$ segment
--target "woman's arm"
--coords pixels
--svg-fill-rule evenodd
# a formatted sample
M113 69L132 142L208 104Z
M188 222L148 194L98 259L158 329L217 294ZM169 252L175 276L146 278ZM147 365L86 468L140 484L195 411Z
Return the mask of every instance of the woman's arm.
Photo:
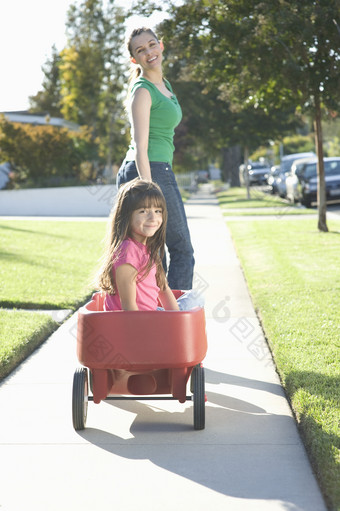
M128 264L122 264L116 268L115 275L115 279L118 293L121 301L122 309L128 311L135 310L139 310L136 301L136 280L138 272L132 265Z
M165 310L179 310L179 307L177 301L168 285L165 290L159 292L159 298Z
M133 133L136 151L135 160L138 172L141 178L151 181L152 180L149 160L148 155L149 130L150 118L150 111L152 103L151 96L148 90L144 88L139 88L135 93L131 104L132 122Z

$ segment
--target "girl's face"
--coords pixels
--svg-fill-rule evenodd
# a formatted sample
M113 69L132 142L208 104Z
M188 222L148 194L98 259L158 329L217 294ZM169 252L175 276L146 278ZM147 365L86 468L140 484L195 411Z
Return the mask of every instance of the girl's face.
M145 245L148 237L151 237L155 234L162 224L163 220L163 213L162 208L154 206L148 207L142 207L137 209L133 211L130 221L130 234L132 238L141 243Z
M156 39L155 36L148 32L144 32L139 35L134 37L131 41L130 45L132 57L131 56L131 61L136 64L140 65L144 70L150 70L156 68L161 65L162 62L163 44Z

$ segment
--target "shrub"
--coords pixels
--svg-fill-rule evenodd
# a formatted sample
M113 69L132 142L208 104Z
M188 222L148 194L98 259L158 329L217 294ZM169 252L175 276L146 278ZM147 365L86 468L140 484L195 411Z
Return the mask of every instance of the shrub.
M69 131L68 129L51 126L36 126L28 124L12 123L3 118L0 121L0 148L1 160L10 162L14 171L13 187L27 186L44 186L57 185L66 180L82 181L84 162L92 161L97 159L97 145L92 139L90 130L86 127L76 131ZM94 171L94 164L90 165ZM87 172L92 177L96 177Z

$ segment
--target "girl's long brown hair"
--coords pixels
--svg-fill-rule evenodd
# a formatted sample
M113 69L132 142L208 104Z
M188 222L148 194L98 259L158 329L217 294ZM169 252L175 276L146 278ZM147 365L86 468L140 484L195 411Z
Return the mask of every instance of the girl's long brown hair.
M114 263L118 258L120 253L122 242L131 236L130 227L130 222L133 211L143 207L158 207L162 209L162 216L163 220L161 226L152 237L148 237L146 243L150 256L147 263L138 277L138 282L147 276L154 264L156 265L156 278L158 287L164 291L166 284L166 278L162 263L164 252L167 215L166 201L161 190L157 184L152 182L136 178L120 187L115 206L111 215L106 238L106 246L103 257L101 270L99 272L96 280L97 286L101 291L111 294L116 294L117 291L112 269Z

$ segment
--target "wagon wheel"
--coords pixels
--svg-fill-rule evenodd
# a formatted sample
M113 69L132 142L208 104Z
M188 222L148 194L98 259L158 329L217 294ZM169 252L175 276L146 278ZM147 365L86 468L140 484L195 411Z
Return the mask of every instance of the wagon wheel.
M201 430L205 428L205 387L204 370L203 365L199 364L194 367L191 378L191 390L193 393L193 402L194 424L194 430Z
M87 369L82 367L83 368L77 368L74 374L73 385L72 405L72 409L73 425L75 430L81 430L85 428L86 420L87 416L88 402L88 376Z

